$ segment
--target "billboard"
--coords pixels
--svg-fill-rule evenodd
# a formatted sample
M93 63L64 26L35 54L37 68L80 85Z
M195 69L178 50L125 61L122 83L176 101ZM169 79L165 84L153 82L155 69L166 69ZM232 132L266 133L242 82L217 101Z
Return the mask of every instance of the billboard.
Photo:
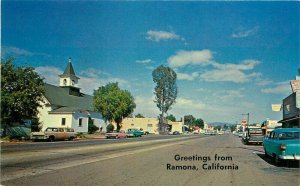
M299 98L299 94L294 93L292 94L283 100L283 119L285 119L293 117L299 114L299 109L295 106L300 106L299 102L299 99L298 100L298 101L296 101L297 97Z

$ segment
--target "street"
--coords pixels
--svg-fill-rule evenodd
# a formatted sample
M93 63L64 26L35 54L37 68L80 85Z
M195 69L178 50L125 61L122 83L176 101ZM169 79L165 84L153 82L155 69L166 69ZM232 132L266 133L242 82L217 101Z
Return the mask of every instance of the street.
M41 150L32 148L30 151L10 151L8 147L2 148L1 163L1 184L4 185L295 185L299 186L299 167L275 166L269 159L265 158L262 146L250 145L246 145L242 144L239 138L230 134L210 136L195 135L161 138L157 139L153 137L148 140L141 140L142 138L135 140L101 140L107 142L91 145L70 145L65 148L61 145L48 149L45 147ZM78 144L78 142L68 142L67 144ZM57 142L57 144L66 144Z

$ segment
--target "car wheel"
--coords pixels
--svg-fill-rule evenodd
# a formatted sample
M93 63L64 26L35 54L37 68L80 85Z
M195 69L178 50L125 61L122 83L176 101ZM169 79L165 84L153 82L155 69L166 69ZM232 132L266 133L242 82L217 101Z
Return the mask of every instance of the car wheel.
M273 154L273 160L274 164L278 166L281 165L282 162L280 158L275 154Z
M54 136L50 136L49 139L50 142L52 142L56 139L55 138Z
M267 153L266 149L264 147L265 157L267 157L268 159L269 155Z
M69 137L69 141L73 141L75 138L76 137L73 136Z

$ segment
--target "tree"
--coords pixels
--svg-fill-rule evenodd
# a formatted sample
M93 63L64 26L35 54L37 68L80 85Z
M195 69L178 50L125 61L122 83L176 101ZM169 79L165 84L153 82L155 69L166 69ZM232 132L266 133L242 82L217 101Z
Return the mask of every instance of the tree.
M126 117L130 115L134 110L136 106L135 102L134 104L134 99L130 92L126 90L122 90L118 87L118 83L110 83L105 86L99 87L98 90L94 91L93 105L95 110L101 113L103 117L106 122L109 121L110 123L113 121L115 122L117 126L117 130L119 131L121 127L121 123L124 117Z
M138 113L139 114L135 115L135 118L145 118L142 114Z
M199 118L195 120L194 123L195 126L199 126L198 127L203 129L204 127L204 121L200 118Z
M159 126L160 132L167 132L165 131L165 127L161 127L162 126L163 126L164 113L171 109L171 105L174 104L177 96L177 85L176 83L177 75L174 70L169 67L165 67L161 65L154 70L153 69L152 75L154 83L156 83L155 90L154 95L155 93L155 99L154 101L161 112L160 118L160 128Z
M23 124L27 120L31 120L33 123L38 124L37 118L38 112L38 107L41 107L43 102L43 95L45 91L43 78L40 77L37 72L34 71L34 68L30 67L16 67L13 63L13 58L9 58L5 60L1 59L1 124L4 130L4 135L6 135L7 128L13 125L18 124Z
M99 127L97 127L96 124L95 126L93 121L90 116L88 119L88 133L91 134L95 133L98 129L99 131Z
M192 115L185 115L184 118L184 124L189 126L190 131L191 129L195 124L194 125L195 119Z
M171 113L171 115L169 115L165 118L173 122L177 121L176 120L175 115L174 117Z
M114 129L114 125L110 124L108 126L107 124L106 131L107 132L112 132Z
M215 126L214 129L219 130L221 130L222 126L218 125L219 126Z

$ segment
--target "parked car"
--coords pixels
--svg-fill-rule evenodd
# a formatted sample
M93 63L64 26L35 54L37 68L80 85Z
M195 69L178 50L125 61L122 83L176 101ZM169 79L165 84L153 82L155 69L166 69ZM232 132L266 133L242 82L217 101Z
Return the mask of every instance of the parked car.
M118 131L114 131L106 133L105 136L107 139L111 138L118 139L123 138L127 138L127 135L125 131L124 130L120 130L118 133Z
M47 127L44 132L32 132L31 135L31 139L35 141L40 140L46 140L50 141L61 140L72 140L76 138L77 138L77 136L73 128L57 127Z
M193 134L199 134L199 132L200 131L197 130L193 131Z
M272 157L275 162L275 163L279 163L282 160L300 160L300 128L279 128L281 129L276 129L271 132L270 133L263 141L264 151L265 151L265 155L268 156Z
M245 136L243 136L243 143L245 144L249 144L253 143L262 144L264 137L263 132L261 127L251 126L250 126L246 128L245 132Z
M217 134L219 135L223 135L224 133L224 131L218 131Z
M132 128L130 129L128 129L127 132L127 136L130 137L142 137L143 134L144 136L144 132L139 130L140 129Z
M180 132L179 131L175 131L171 134L176 135L180 135Z
M141 127L140 131L143 132L143 135L148 135L149 133L149 131L144 131Z

